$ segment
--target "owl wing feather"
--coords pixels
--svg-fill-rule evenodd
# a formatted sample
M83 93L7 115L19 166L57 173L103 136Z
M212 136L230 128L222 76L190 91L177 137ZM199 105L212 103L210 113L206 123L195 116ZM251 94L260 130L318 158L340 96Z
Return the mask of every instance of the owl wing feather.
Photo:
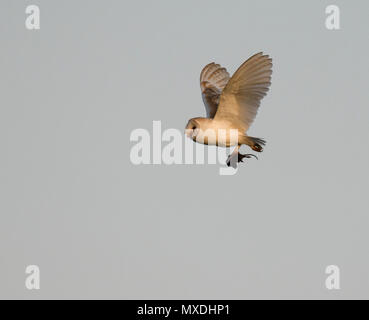
M227 83L220 97L219 105L215 114L214 119L227 120L235 124L236 127L242 129L245 133L251 125L255 118L261 101L268 91L271 84L272 66L272 59L260 52L260 53L254 55L242 64Z
M212 119L215 115L219 104L220 98L222 92L229 80L230 76L226 69L217 64L213 62L204 67L200 75L200 85L202 96L203 101L206 109L207 117Z

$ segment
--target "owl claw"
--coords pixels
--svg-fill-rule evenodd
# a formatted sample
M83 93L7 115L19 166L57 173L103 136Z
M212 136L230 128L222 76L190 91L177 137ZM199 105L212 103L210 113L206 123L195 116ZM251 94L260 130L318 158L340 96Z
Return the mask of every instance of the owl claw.
M229 168L231 166L236 169L237 167L237 163L241 163L240 162L244 163L244 158L249 158L253 157L257 159L258 161L258 157L256 155L250 154L245 154L237 153L237 161L235 161L236 159L235 160L236 155L234 154L230 154L232 155L228 156L226 163Z

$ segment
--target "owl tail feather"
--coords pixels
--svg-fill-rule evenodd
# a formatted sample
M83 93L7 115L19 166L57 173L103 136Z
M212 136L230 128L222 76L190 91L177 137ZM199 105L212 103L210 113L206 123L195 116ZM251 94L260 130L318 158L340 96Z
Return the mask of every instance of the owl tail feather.
M251 147L254 151L261 152L263 151L263 146L265 146L266 142L266 141L260 138L259 138L248 136L245 135L243 140L240 142L243 144L245 144Z

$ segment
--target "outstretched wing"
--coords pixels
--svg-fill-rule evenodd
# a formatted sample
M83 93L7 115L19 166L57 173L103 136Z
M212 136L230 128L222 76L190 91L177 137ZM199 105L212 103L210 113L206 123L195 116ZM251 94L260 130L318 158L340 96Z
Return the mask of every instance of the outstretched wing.
M253 56L243 63L234 74L224 89L220 98L218 110L214 118L217 119L225 119L230 121L235 124L237 128L241 128L246 132L254 120L256 116L261 101L268 91L271 84L272 64L272 59L267 55L263 55L262 52Z
M219 64L211 63L204 67L201 73L200 78L200 84L202 95L203 101L205 105L208 118L213 118L217 110L219 103L220 96L228 81L230 77L226 69L222 67Z

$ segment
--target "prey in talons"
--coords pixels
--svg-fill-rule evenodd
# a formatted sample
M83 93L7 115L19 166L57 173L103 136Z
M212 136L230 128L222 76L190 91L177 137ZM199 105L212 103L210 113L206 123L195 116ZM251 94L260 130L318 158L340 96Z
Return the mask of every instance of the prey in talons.
M257 159L258 161L258 157L256 155L252 154L241 154L239 151L239 147L236 147L233 152L229 155L227 159L226 164L229 167L233 167L235 170L237 167L238 163L243 162L243 160L244 158L249 159L253 157Z

